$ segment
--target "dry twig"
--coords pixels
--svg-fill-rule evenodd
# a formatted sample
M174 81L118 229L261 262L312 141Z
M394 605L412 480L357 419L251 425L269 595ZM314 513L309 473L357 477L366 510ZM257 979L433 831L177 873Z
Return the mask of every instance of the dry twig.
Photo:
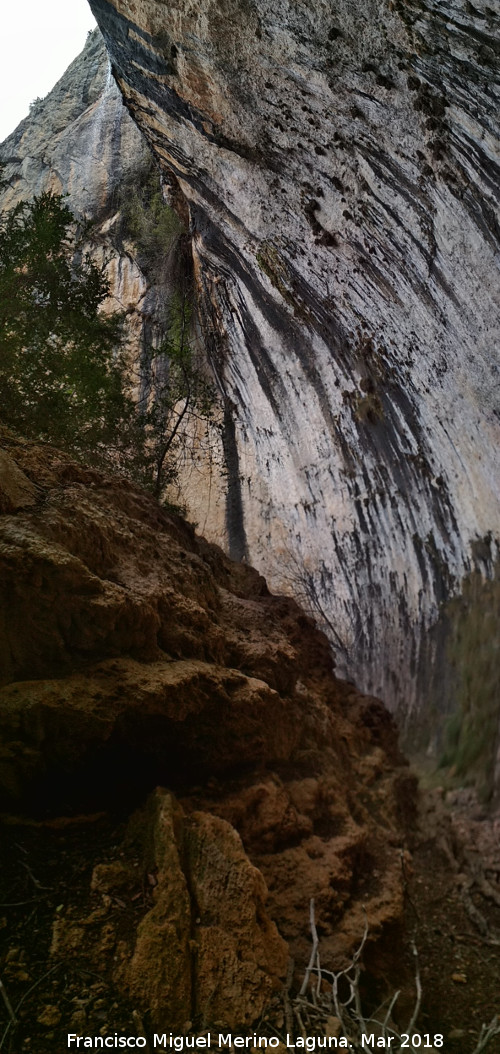
M293 1011L301 1036L310 1035L313 1031L324 1033L328 1019L334 1013L340 1024L341 1033L347 1040L352 1050L359 1053L367 1048L366 1037L376 1035L377 1040L383 1040L386 1047L389 1043L394 1054L399 1054L408 1046L403 1037L420 1037L417 1024L422 1002L422 988L418 953L415 941L411 943L414 965L415 1000L409 1023L400 1031L393 1023L392 1014L400 994L398 990L374 1012L365 1018L362 1005L359 985L362 967L362 955L369 933L367 919L362 939L348 966L337 972L321 968L319 956L319 944L314 911L314 900L310 901L310 924L312 940L312 950L300 991L293 1004ZM487 1026L483 1024L477 1045L471 1054L483 1054L492 1039L500 1033L500 1026L496 1016ZM311 987L311 974L317 975L317 983ZM330 992L324 988L326 979L330 985ZM292 1033L287 1015L287 1031ZM312 998L307 998L308 987ZM381 1014L388 1003L385 1015Z
M487 1047L491 1039L500 1034L500 1027L497 1016L495 1016L488 1025L483 1024L481 1030L478 1042L472 1054L481 1054Z
M10 1019L10 1023L14 1025L17 1024L17 1019L11 1004L8 994L1 978L0 979L0 994L1 994Z

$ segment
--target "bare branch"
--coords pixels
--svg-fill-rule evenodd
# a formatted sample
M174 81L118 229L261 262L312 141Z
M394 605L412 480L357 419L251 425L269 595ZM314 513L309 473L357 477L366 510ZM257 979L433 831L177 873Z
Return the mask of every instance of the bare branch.
M397 990L390 1001L389 1006L383 1021L382 1025L383 1033L384 1038L385 1037L388 1027L391 1032L392 1031L389 1027L389 1022L391 1018L393 1009L398 999L400 994L400 990Z
M422 990L418 952L415 941L410 944L414 960L416 996L412 1015L408 1025L401 1033L392 1022L392 1014L400 994L399 990L385 1000L376 1011L365 1019L359 985L362 967L362 955L369 933L368 921L365 915L365 927L362 939L349 964L343 970L333 971L320 967L319 944L315 918L314 899L310 900L310 926L313 944L308 965L300 992L293 1004L293 1011L302 1035L311 1034L312 1030L325 1029L327 1021L334 1011L339 1022L342 1033L347 1040L351 1049L359 1054L367 1048L367 1038L376 1025L379 1044L390 1044L393 1051L401 1052L407 1044L403 1040L406 1035L422 1038L417 1026L422 1000ZM492 1039L500 1034L499 1017L494 1017L488 1025L484 1024L472 1054L483 1054ZM313 1003L306 995L312 972L317 976L317 982L311 993ZM331 994L321 990L321 980L331 979ZM342 981L346 985L349 993L344 1002L340 995ZM289 1011L286 1016L287 1032L291 1035L292 1028ZM385 1015L381 1013L387 1005Z
M8 994L1 978L0 979L0 994L1 994L6 1008L10 1018L10 1020L13 1025L17 1024L17 1019L11 1004Z
M472 1054L481 1054L487 1047L491 1039L500 1034L500 1027L497 1016L494 1016L488 1025L483 1024L481 1030L478 1042Z
M310 924L313 941L313 945L309 962L299 994L301 996L305 995L313 968L319 942L315 923L314 898L312 898L310 902Z
M408 1025L407 1030L408 1034L412 1034L415 1028L416 1023L420 1010L422 995L418 954L415 942L413 941L411 945L412 951L415 958L415 975L416 1001L412 1017Z

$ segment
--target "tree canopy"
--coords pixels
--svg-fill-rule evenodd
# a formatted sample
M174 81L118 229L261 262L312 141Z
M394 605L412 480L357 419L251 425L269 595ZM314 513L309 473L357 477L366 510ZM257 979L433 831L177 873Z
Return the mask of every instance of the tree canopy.
M63 197L46 192L29 202L23 201L0 217L0 420L28 437L49 441L94 464L112 468L143 484L161 499L169 483L178 478L181 456L192 457L199 423L215 422L215 390L196 354L192 338L192 298L184 277L170 303L163 340L144 350L141 364L125 363L123 321L121 314L103 314L101 308L110 291L104 267L98 265L89 250L89 226L77 223ZM173 224L168 220L168 240L171 248ZM140 395L134 400L131 392L132 382ZM161 250L154 241L155 260Z
M85 456L112 448L117 452L128 442L134 419L134 405L125 387L123 365L119 352L122 320L119 314L104 316L99 310L110 290L104 271L84 248L86 228L77 224L62 196L45 193L28 202L22 201L0 218L0 365L1 415L5 423L29 436L57 443Z

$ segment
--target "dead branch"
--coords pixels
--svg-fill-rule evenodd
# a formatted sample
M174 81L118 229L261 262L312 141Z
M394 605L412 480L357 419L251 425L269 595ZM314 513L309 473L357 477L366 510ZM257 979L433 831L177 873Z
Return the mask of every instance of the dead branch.
M487 922L482 913L478 910L473 902L469 892L470 885L469 887L464 885L461 890L461 897L466 913L473 924L483 937L488 937L489 933L489 928Z
M415 942L413 941L411 946L415 961L415 977L416 999L415 1005L411 1020L407 1027L406 1031L409 1035L413 1033L420 1010L422 995L418 954Z
M421 1036L417 1028L423 995L418 952L415 941L411 943L414 965L415 1000L410 1020L402 1032L392 1023L392 1014L400 994L399 990L383 1002L376 1012L365 1019L359 987L362 965L362 955L369 933L368 922L366 918L363 937L348 966L337 972L320 967L319 942L315 918L314 899L311 899L309 912L312 943L311 953L300 991L291 1008L288 996L290 981L286 990L285 1009L287 1031L290 1036L293 1031L293 1015L302 1036L325 1029L328 1018L334 1013L338 1019L343 1036L347 1039L352 1049L359 1052L366 1048L366 1039L375 1025L380 1030L378 1038L386 1044L397 1043L390 1049L399 1052L403 1050L403 1036ZM488 1025L484 1024L472 1054L482 1054L487 1048L491 1040L500 1033L499 1019L495 1016ZM331 984L331 995L322 988L322 982L328 979ZM341 983L347 986L346 999L341 998ZM310 987L312 974L316 975L317 983ZM309 988L311 998L306 997ZM382 1017L383 1009L387 1004L387 1008Z
M481 1054L487 1047L491 1039L500 1034L500 1026L498 1023L498 1018L496 1015L488 1025L483 1024L481 1030L478 1042L472 1054Z
M314 898L312 898L310 902L310 924L313 942L310 958L299 994L301 996L305 996L313 968L316 956L318 945L318 937L315 922Z
M18 1023L17 1014L23 1004L37 987L53 973L63 965L60 961L43 974L24 994L17 1004L2 1036L0 1043L0 1049L1 1051L11 1028L16 1027ZM4 989L2 984L2 995L4 995Z
M0 979L0 991L12 1025L17 1024L17 1019L11 1004L8 994L1 978Z

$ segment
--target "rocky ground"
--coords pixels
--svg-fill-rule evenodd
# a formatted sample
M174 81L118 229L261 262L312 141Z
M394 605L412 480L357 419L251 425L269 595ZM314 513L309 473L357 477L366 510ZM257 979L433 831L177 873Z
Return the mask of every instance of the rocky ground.
M411 939L418 944L423 988L422 1032L443 1032L450 1054L475 1048L470 1034L497 1009L498 970L495 966L499 904L494 820L482 817L458 794L452 819L441 791L427 791L420 805L420 833L416 833L417 783L399 751L393 722L381 704L334 677L328 643L293 601L270 595L263 579L245 564L235 564L133 486L82 468L57 451L4 436L0 453L0 592L1 860L0 922L3 1031L0 1049L47 1054L66 1042L67 1031L87 1034L215 1028L278 1030L335 1028L324 979L317 1008L296 1000L310 952L309 906L314 897L322 970L345 968L369 926L358 987L369 1014L398 986L403 991L392 1017L402 1026L413 1002Z
M252 1024L284 986L290 951L299 962L308 955L307 916L310 897L315 896L326 955L346 957L363 931L365 910L370 916L373 940L401 922L403 902L400 850L414 806L415 784L398 749L393 723L381 704L334 677L328 642L292 600L269 595L264 579L245 564L235 564L137 488L80 467L59 452L5 437L1 453L0 594L0 731L0 799L5 816L24 816L33 846L16 836L30 884L54 889L54 876L44 874L51 853L40 867L39 854L55 823L52 854L68 854L57 882L57 905L47 899L51 962L100 974L157 1027ZM72 900L82 867L78 816L95 813L106 815L83 826L85 900ZM11 873L4 898L6 905L24 900ZM149 876L145 901L136 874ZM73 850L59 842L61 824ZM17 828L5 820L4 835ZM15 863L18 850L3 854ZM31 969L18 968L33 983ZM129 818L141 806L141 820ZM58 883L69 884L64 897Z
M5 1034L9 1021L5 1007L1 1006L5 1050L50 1054L65 1047L69 1030L81 1034L151 1034L150 1014L138 1009L138 993L127 997L114 981L109 952L117 933L122 942L130 942L143 916L154 908L159 872L148 869L136 840L124 837L126 824L116 816L101 814L41 821L10 819L4 824L0 919L2 950L2 977L20 1023ZM421 802L419 835L405 863L405 939L397 938L398 947L406 950L403 965L406 976L400 1016L393 1015L402 1029L412 1008L410 941L414 935L418 947L423 996L419 1025L422 1035L442 1033L447 1054L469 1054L475 1049L481 1026L498 1012L500 925L498 870L498 815L484 816L473 798L444 802L440 792L425 791ZM260 1033L286 1035L286 1001L282 987L275 992L259 1024ZM392 958L379 948L367 954L371 972L383 976L388 987L401 984ZM474 918L462 892L477 871L478 861L492 888L487 892L476 883L470 890L470 900L478 916ZM290 996L292 1004L306 967L308 956L296 962L296 973ZM307 905L303 904L302 918L304 947L309 942ZM67 933L64 957L56 943L61 932ZM486 1048L494 1054L500 1050L500 1039L496 1036ZM368 1006L373 1006L374 992L364 981ZM323 1033L326 1018L315 1023Z
M413 854L408 882L408 925L414 925L421 966L424 997L420 1028L424 1033L438 1024L445 1037L445 1050L458 1053L474 1050L482 1025L500 1013L500 886L499 813L488 811L478 803L473 791L462 789L446 792L440 787L433 790L423 790L421 795L420 832ZM486 1049L492 1052L500 1051L500 1037L495 1036Z

